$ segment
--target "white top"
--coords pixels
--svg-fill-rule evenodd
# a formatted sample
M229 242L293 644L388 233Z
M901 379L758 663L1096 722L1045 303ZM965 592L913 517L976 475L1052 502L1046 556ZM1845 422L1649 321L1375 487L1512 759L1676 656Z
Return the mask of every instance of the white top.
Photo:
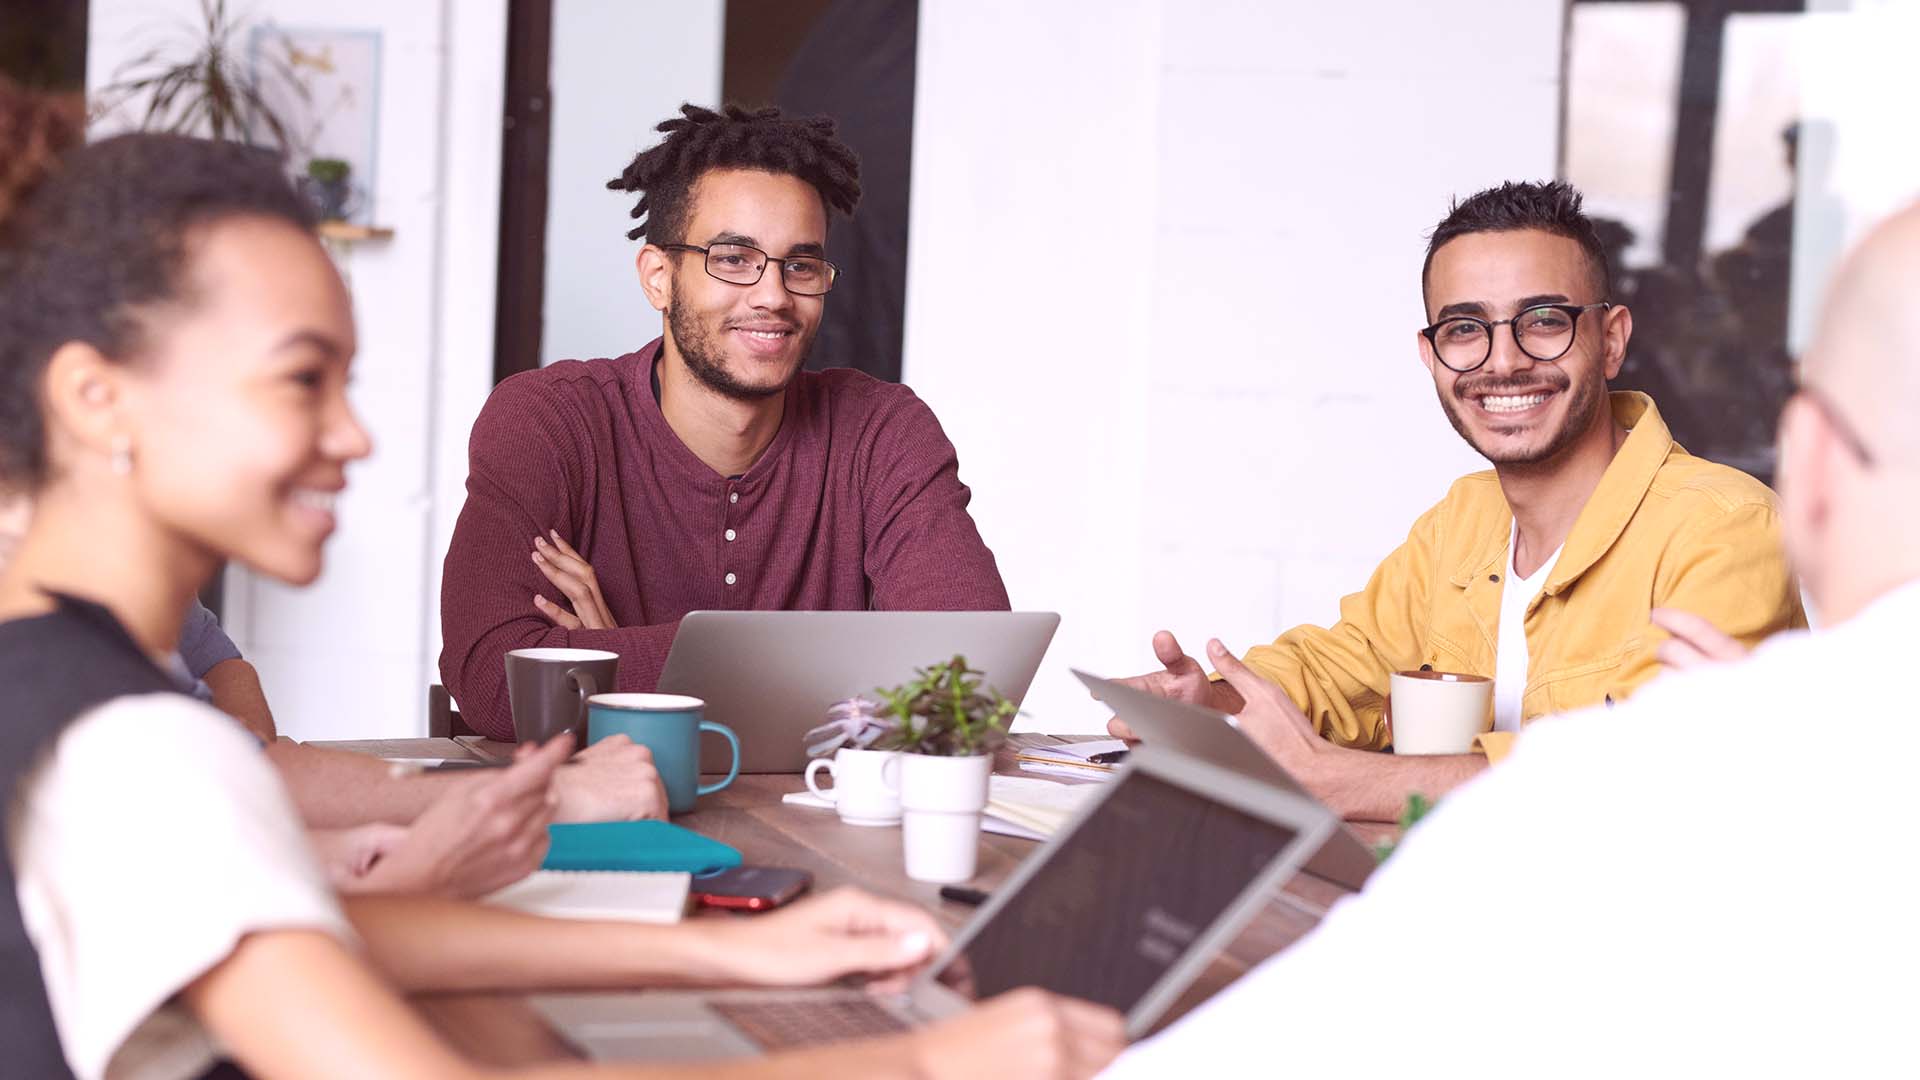
M1515 571L1515 556L1517 549L1517 521L1509 544L1506 576L1502 585L1502 598L1499 618L1494 695L1494 731L1518 732L1522 725L1522 700L1527 682L1530 659L1524 628L1524 620L1527 607L1544 586L1564 547L1557 548L1531 576L1522 579Z
M356 942L314 857L297 813L256 740L231 718L176 693L120 697L76 721L62 734L42 771L23 790L14 863L21 912L36 949L66 1059L78 1078L186 1078L203 1072L216 1059L208 1036L173 996L224 959L246 933L265 929L318 928L351 943Z
M1342 903L1311 934L1109 1068L1111 1078L1235 1075L1255 1061L1297 1076L1910 1076L1920 1073L1920 1044L1913 1036L1913 981L1920 968L1920 873L1912 854L1913 764L1920 759L1920 712L1897 674L1911 668L1920 632L1920 582L1912 582L1837 629L1777 635L1747 661L1656 680L1616 707L1534 722L1502 764L1446 798L1356 896Z

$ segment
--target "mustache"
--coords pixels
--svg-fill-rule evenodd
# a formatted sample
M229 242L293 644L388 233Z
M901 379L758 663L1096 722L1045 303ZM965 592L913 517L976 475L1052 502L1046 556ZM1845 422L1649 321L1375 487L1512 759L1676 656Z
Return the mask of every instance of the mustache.
M1569 388L1572 382L1565 373L1553 368L1544 368L1521 379L1491 375L1479 377L1467 376L1457 381L1453 388L1454 396L1459 399L1488 395L1520 395L1537 391L1557 392Z

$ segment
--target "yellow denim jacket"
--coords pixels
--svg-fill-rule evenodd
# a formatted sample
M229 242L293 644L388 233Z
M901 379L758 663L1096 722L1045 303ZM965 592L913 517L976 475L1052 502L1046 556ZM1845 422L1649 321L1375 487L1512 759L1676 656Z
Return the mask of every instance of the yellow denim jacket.
M1773 492L1745 473L1692 456L1674 442L1650 397L1633 391L1610 394L1614 417L1631 431L1579 516L1544 587L1525 611L1529 666L1522 704L1523 721L1626 697L1661 670L1654 653L1666 635L1648 621L1651 608L1670 607L1694 612L1750 646L1778 630L1806 626L1796 581L1786 566ZM1325 737L1346 746L1384 750L1391 742L1383 716L1391 672L1422 667L1494 677L1502 591L1513 518L1495 475L1488 471L1465 476L1414 524L1406 541L1379 566L1363 591L1342 599L1340 621L1330 628L1301 626L1245 656L1247 665L1283 687ZM1509 751L1513 733L1482 734L1479 748L1495 761Z

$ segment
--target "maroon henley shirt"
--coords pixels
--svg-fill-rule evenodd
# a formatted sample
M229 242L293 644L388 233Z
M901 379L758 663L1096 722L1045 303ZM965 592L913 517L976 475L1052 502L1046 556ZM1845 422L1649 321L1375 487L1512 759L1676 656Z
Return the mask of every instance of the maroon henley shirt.
M653 691L681 617L694 610L1008 610L1009 600L992 555L966 509L971 495L958 476L956 452L931 411L910 389L848 369L801 373L786 392L782 426L760 459L738 479L719 475L694 455L669 428L650 387L660 341L617 359L564 362L510 377L493 390L470 435L468 493L444 564L440 674L467 724L493 739L513 739L503 660L506 651L528 647L589 647L620 653L618 690ZM606 605L619 628L570 631L554 625L532 606L535 592L566 603L530 560L533 537L555 528L592 564Z

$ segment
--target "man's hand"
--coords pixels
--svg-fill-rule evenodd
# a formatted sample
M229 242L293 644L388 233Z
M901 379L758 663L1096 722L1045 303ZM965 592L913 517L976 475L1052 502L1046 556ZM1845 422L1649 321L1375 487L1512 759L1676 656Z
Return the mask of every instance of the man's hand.
M1032 987L1001 994L959 1015L908 1036L915 1042L921 1075L942 1080L990 1076L998 1080L1078 1080L1096 1075L1127 1047L1122 1016L1110 1008L1060 996Z
M927 912L913 905L878 898L854 888L842 888L765 915L735 919L695 920L685 924L712 938L711 956L719 967L718 976L728 982L765 986L802 986L822 984L852 973L889 978L903 988L905 979L939 953L948 939L937 923Z
M531 559L559 592L563 594L572 606L572 612L537 593L533 599L537 610L561 627L568 629L612 629L616 624L601 594L592 565L575 551L555 530L549 530L548 537L534 537Z
M649 749L623 734L614 734L595 742L575 757L575 763L557 773L554 786L559 799L554 819L562 823L636 820L648 818L665 819L668 815L667 798Z
M1207 669L1183 651L1171 632L1163 630L1155 634L1152 644L1156 657L1164 667L1163 671L1117 680L1123 685L1164 698L1206 706L1227 713L1237 713L1244 703L1232 687L1209 680ZM1132 740L1137 737L1117 715L1108 722L1109 733L1118 738Z
M1650 613L1654 625L1668 632L1671 636L1658 647L1656 658L1665 666L1677 671L1744 659L1749 651L1745 645L1721 631L1705 618L1689 612L1659 607Z
M1316 768L1320 757L1342 749L1322 739L1284 689L1247 668L1215 638L1209 641L1206 651L1225 681L1235 688L1243 699L1243 706L1236 715L1239 728L1281 765L1304 782Z
M431 893L462 898L479 897L519 880L538 868L546 853L554 804L552 784L556 769L568 758L573 738L563 733L544 745L523 747L508 768L482 770L452 786L407 826L404 837L346 892Z

